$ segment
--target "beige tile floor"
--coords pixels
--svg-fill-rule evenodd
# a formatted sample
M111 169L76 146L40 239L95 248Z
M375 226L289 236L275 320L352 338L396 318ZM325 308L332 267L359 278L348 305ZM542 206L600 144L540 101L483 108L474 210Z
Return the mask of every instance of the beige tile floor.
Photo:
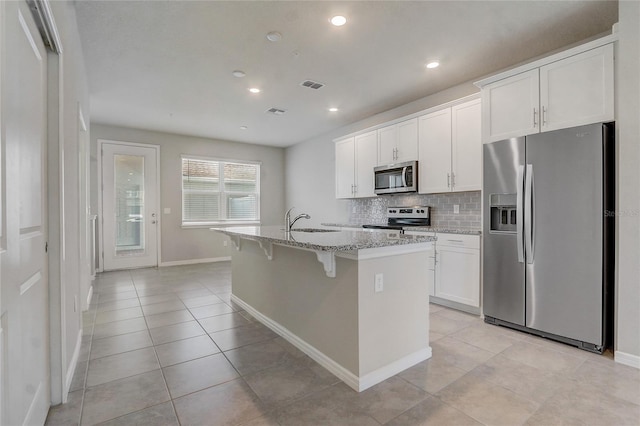
M50 409L47 425L99 424L120 425L382 425L640 425L640 371L613 362L610 355L600 356L536 337L483 323L479 318L432 304L430 316L433 357L359 394L350 389L331 374L230 302L231 275L229 263L103 273L96 278L94 302L84 316L84 333L80 357L67 403Z

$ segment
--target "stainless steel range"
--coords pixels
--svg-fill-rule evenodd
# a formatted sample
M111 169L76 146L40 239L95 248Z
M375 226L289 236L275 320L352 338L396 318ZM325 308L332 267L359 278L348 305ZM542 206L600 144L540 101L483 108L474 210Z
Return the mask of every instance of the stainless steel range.
M430 206L414 206L412 207L387 207L387 224L371 224L363 225L363 228L376 229L384 229L401 230L405 227L420 226L431 226L430 211Z

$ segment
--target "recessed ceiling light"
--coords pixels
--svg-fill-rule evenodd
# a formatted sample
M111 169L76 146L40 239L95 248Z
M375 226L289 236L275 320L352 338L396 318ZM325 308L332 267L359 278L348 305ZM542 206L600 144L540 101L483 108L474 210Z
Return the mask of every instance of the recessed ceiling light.
M261 92L262 91L258 88L253 87L248 89L248 90L252 93L256 94Z
M338 15L331 18L330 21L334 26L341 26L345 24L347 20L346 19L344 16Z
M337 112L338 110L338 108L333 107L328 109L330 110L328 111L333 112Z
M277 42L281 40L282 39L282 35L278 32L276 31L272 31L268 33L267 32L266 39L272 42Z
M240 130L246 130L249 128L246 126L240 126Z
M245 77L246 75L246 73L240 70L234 70L232 73L233 76L239 78Z
M426 66L427 68L432 69L436 68L441 64L437 61L431 61L433 62L429 62Z

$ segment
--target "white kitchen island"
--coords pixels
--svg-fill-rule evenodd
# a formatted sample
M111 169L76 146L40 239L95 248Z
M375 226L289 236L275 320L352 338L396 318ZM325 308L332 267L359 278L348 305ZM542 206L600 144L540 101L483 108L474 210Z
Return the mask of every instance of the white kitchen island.
M232 300L264 324L300 349L357 391L362 391L432 356L428 340L429 320L428 290L425 280L427 273L427 253L431 248L434 236L408 236L380 231L345 230L329 232L286 232L277 226L212 228L229 236L236 249L232 257Z

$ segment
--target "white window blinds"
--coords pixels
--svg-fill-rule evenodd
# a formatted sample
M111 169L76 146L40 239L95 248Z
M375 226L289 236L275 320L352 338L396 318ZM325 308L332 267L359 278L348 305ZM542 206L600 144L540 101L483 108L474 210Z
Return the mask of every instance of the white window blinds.
M226 222L253 222L259 220L260 170L260 164L231 161L209 160L203 159L182 157L182 224L212 224Z

